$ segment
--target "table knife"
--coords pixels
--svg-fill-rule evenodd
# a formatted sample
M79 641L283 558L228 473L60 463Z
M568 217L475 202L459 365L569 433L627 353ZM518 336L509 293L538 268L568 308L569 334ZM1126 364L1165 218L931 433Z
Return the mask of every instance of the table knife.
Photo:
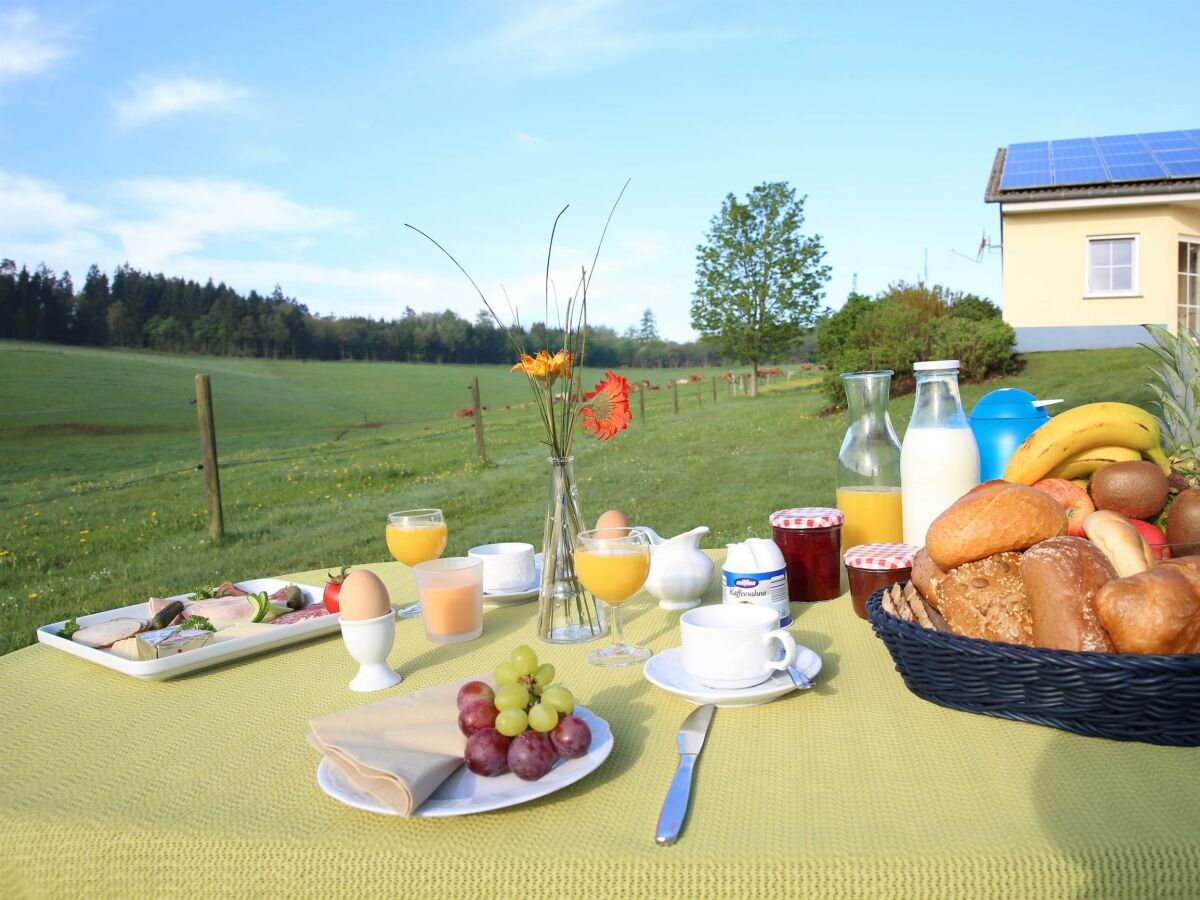
M707 704L696 709L686 718L677 734L678 749L680 757L678 767L665 797L656 830L656 841L660 846L674 843L678 837L688 808L694 765L703 745L715 708L713 704Z

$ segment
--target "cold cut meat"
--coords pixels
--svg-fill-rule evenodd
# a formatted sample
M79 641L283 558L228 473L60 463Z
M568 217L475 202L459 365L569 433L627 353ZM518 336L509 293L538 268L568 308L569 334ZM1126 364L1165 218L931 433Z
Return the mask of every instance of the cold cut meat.
M287 625L330 614L330 611L325 607L324 603L315 603L304 608L278 616L270 620L270 624L276 625L281 624Z

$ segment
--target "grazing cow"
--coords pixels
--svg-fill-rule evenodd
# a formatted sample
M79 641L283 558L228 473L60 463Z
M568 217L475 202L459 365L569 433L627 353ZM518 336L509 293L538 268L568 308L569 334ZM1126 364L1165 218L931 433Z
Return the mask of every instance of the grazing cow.
M653 385L649 386L649 391L657 391L661 390L661 387L657 385Z
M803 372L808 372L813 370L813 364L809 363L802 363L800 367Z
M461 408L453 412L453 418L464 418L473 417L473 408Z
M717 380L732 383L734 378L732 371L727 371L719 376Z
M703 380L703 376L701 375L693 374L686 377L686 383L692 383L699 382Z

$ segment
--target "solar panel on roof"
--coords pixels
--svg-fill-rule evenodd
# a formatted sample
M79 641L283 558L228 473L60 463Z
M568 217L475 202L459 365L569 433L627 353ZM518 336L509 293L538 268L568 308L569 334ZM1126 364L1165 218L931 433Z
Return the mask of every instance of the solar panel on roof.
M1000 181L1001 190L1063 185L1104 184L1127 181L1168 179L1200 176L1200 129L1020 143L1008 146Z
M1200 176L1200 161L1189 161L1185 162L1170 162L1165 164L1167 171L1174 177L1193 177Z

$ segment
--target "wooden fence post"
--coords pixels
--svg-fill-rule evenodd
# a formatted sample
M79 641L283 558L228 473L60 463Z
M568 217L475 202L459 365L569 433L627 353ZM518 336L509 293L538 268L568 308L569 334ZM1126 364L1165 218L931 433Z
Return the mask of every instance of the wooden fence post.
M487 463L483 433L482 416L482 410L477 376L471 376L470 388L472 399L472 411L477 457L479 465L483 465Z
M717 402L717 380L714 375L712 382L712 387L713 403L716 404Z
M675 379L671 379L671 383L673 399L674 410L675 414L679 412L678 395L678 386Z
M698 403L699 407L703 408L702 388L702 384L701 380L696 382L697 388L697 395Z
M638 393L640 413L640 420L644 425L645 419L645 402L646 384L639 384L638 389Z
M221 499L210 378L209 374L197 374L194 379L202 452L202 463L204 471L209 519L209 534L212 539L219 540L224 538L223 513Z

